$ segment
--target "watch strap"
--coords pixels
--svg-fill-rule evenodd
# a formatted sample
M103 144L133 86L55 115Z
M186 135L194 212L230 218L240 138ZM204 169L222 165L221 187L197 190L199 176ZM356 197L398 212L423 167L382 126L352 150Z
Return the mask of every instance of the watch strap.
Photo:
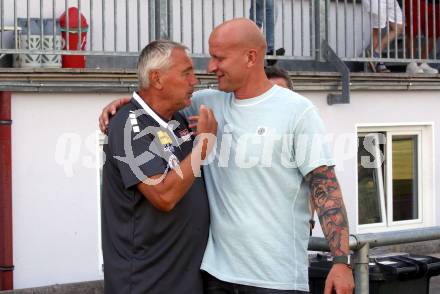
M337 256L333 257L333 263L338 264L342 264L351 265L350 255L345 255L341 256Z

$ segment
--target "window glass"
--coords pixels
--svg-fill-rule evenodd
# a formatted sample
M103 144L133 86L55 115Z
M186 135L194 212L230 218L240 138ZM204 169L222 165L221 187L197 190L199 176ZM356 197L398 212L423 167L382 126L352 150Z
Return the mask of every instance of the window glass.
M363 166L361 158L369 157L369 162L373 162L374 158L372 154L365 149L364 143L365 137L359 137L358 162L358 191L359 199L358 205L359 209L358 220L359 224L383 223L380 201L380 187L378 174L381 174L377 167Z
M392 176L393 202L393 221L398 221L409 220L418 218L418 211L417 160L417 135L409 135L401 136L394 135L392 138L392 168L393 172Z

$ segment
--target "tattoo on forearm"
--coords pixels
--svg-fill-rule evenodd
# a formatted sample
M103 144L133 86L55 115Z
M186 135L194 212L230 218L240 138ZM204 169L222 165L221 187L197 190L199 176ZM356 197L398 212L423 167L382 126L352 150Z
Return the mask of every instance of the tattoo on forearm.
M330 249L334 256L347 255L349 252L348 237L349 239L348 223L346 211L343 201L341 192L333 167L321 166L308 174L305 179L309 185L314 208L318 216L325 236L328 241Z

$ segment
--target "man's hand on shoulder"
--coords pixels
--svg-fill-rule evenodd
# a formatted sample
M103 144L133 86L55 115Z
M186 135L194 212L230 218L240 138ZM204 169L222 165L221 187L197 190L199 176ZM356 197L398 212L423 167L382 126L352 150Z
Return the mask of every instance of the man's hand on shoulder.
M324 294L329 294L333 293L340 294L349 294L353 293L354 285L354 281L353 277L352 270L349 266L342 264L334 264L331 269L327 277L325 285ZM334 292L331 291L334 290Z
M115 115L118 109L129 102L131 98L129 97L125 97L113 101L109 104L103 108L101 115L99 117L99 127L102 133L106 134L107 133L109 121L112 116Z

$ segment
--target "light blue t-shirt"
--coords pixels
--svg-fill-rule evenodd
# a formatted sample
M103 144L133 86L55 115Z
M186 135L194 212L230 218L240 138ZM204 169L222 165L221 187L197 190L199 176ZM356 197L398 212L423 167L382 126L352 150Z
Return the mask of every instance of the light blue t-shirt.
M242 100L235 99L233 93L227 93L215 90L204 90L194 93L192 105L183 111L187 116L197 114L201 103L213 109L218 125L216 152L210 155L211 162L204 169L211 214L211 225L208 243L204 256L201 268L222 281L271 289L308 291L308 269L307 248L309 237L309 225L308 192L303 182L303 177L316 168L323 165L333 165L329 149L325 142L325 130L316 108L310 101L296 93L278 86L274 86L261 96Z

